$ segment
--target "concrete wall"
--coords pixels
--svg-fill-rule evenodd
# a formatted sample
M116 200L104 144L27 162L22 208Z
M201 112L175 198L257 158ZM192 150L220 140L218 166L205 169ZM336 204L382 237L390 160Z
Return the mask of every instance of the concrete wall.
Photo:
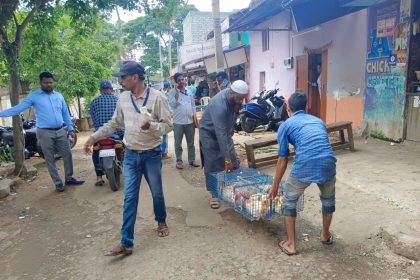
M355 128L361 124L363 116L363 97L365 73L364 69L367 45L367 10L363 10L320 25L322 29L293 37L294 32L270 32L270 50L262 53L262 45L261 32L250 32L251 53L250 58L251 83L250 87L253 94L259 90L259 72L266 71L266 89L274 88L278 80L283 95L289 95L295 91L296 69L285 69L283 65L283 59L291 56L295 57L305 53L304 48L320 48L327 44L332 43L328 49L327 82L327 110L326 119L327 123L345 120L353 121ZM285 12L263 23L258 27L281 28L288 28L289 15Z
M183 45L188 45L201 43L207 40L207 36L209 32L213 30L213 21L212 12L190 11L183 21L183 30L184 40ZM220 13L221 21L222 21L231 14L229 13Z
M404 109L406 97L406 83L410 25L410 11L411 1L391 0L369 8L369 18L367 40L367 57L365 62L366 68L366 89L364 93L365 98L364 107L364 117L368 124L370 130L395 140L403 138L404 122ZM393 25L386 29L378 28L385 19L388 22L393 22ZM395 58L395 63L389 63L389 59L392 54Z

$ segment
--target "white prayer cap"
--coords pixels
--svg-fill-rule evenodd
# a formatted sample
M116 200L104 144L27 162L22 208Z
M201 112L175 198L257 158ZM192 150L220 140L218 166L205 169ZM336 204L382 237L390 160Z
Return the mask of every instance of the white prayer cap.
M232 88L230 89L236 93L244 95L248 93L248 86L244 81L240 80L235 80L237 81L234 81L230 88Z

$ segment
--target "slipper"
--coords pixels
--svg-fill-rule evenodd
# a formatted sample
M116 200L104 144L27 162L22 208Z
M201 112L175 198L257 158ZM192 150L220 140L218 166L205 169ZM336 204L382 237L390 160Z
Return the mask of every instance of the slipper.
M181 169L185 168L183 166L183 163L181 162L177 162L176 164L176 168L181 170Z
M97 181L95 184L95 186L103 186L105 182L104 180L99 180L101 181Z
M169 235L169 229L166 223L162 224L158 224L157 233L158 231L158 236L161 237L165 237Z
M131 255L133 252L133 248L129 248L124 246L120 244L117 247L105 254L105 256L112 256L125 255L123 256Z
M220 207L220 203L219 199L215 198L212 198L210 201L210 207L213 209L219 209Z
M287 250L283 245L286 241L284 239L282 242L281 240L278 244L278 246L283 253L289 256L292 256L297 254L297 252L294 252L294 253Z
M328 239L320 242L323 244L326 245L332 245L334 241L333 239L333 235L330 233L328 234L330 234Z

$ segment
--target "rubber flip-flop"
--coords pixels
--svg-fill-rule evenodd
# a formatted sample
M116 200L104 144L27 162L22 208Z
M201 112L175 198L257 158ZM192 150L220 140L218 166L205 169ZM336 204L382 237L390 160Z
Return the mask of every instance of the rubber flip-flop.
M118 245L117 247L105 254L105 256L113 256L111 257L122 255L127 256L132 254L133 252L133 248L128 248L121 245Z
M283 240L284 241L280 241L278 244L278 246L282 252L288 256L292 256L297 254L299 252L294 252L294 253L287 250L282 244L284 244L285 241Z
M216 198L212 198L210 201L210 207L213 209L219 209L220 207L220 201Z
M169 229L167 225L165 224L158 224L157 233L158 231L158 236L161 237L165 237L169 235Z
M97 181L95 184L95 186L103 186L105 182L104 180L99 180L101 181Z
M330 234L328 239L320 242L323 244L326 245L332 245L334 243L333 236L330 232L329 234Z

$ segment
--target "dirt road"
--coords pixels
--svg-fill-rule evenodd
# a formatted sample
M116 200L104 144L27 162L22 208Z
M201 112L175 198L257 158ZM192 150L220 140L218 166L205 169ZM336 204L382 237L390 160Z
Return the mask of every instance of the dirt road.
M279 239L284 237L284 228L281 220L249 222L228 207L223 207L216 211L208 208L208 195L205 190L202 170L198 168L188 168L182 171L176 170L173 160L164 161L164 178L165 194L168 210L168 222L171 232L167 238L158 238L152 210L150 192L146 183L142 183L141 197L135 233L135 251L132 256L112 259L102 255L118 243L122 212L122 191L114 193L107 187L94 187L95 176L90 158L82 153L81 147L87 134L80 134L78 144L74 150L75 177L87 180L83 186L71 187L61 194L55 192L44 163L36 158L30 160L38 169L38 178L21 186L16 194L0 201L0 279L402 279L416 279L410 271L418 263L413 260L397 255L386 246L381 226L394 222L413 224L418 223L413 213L406 209L392 206L384 199L380 199L373 193L361 193L356 187L339 179L337 185L337 209L332 228L337 242L332 246L322 245L318 240L320 229L320 205L316 188L311 186L305 197L305 211L298 217L297 230L299 240L297 256L288 257L280 252L277 246ZM266 171L272 173L272 168Z

